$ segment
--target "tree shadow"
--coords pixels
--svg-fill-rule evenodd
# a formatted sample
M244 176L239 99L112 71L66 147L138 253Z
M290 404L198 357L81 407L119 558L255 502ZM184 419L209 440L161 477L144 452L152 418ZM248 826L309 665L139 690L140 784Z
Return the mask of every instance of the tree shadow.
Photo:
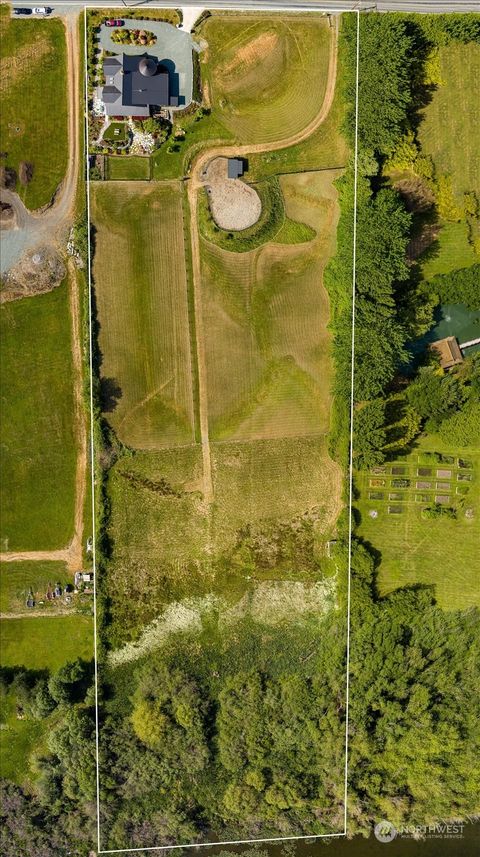
M115 378L105 377L100 377L100 399L101 409L103 413L112 413L117 407L119 401L123 395L122 389Z

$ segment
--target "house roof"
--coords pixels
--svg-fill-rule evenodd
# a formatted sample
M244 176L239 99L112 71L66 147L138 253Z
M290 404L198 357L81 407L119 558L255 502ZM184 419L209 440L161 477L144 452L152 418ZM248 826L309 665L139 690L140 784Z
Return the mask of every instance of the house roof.
M238 178L243 175L244 171L244 167L243 160L234 158L229 158L228 163L227 170L228 178L234 179Z
M103 67L106 83L102 91L102 99L106 107L107 115L149 115L149 105L166 106L172 103L170 96L170 80L168 68L158 62L157 58L146 53L139 56L124 55L115 57L108 57L104 60Z
M123 88L122 103L134 106L151 105L165 106L169 104L169 74L166 68L160 64L155 58L148 55L142 57L123 55Z
M110 104L115 102L121 98L121 93L119 89L114 85L107 85L103 87L102 93L102 97L105 104Z
M431 343L431 348L435 350L440 356L440 364L442 368L447 369L463 362L463 357L457 341L455 337L451 336Z

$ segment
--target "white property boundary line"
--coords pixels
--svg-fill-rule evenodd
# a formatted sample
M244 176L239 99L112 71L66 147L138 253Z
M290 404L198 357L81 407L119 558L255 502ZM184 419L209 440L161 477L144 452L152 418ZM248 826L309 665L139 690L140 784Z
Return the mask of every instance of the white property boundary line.
M354 209L352 247L352 294L351 370L350 429L348 476L349 487L348 492L349 511L348 522L347 609L345 728L344 805L344 831L336 833L219 841L105 850L101 850L99 736L99 696L97 638L97 589L95 491L95 463L93 368L92 285L91 274L91 222L89 160L87 37L87 9L101 10L103 6L83 5L84 23L84 64L86 192L88 235L88 258L87 271L88 275L90 402L91 503L92 507L93 563L94 577L94 654L96 782L97 835L97 851L99 855L162 851L189 848L242 845L259 843L340 838L347 836L348 810L348 761L349 739L350 641L351 587L353 471L353 436L354 392L355 300L357 211L358 133L358 112L360 17L360 10L349 7L335 9L321 8L312 3L308 11L325 12L329 14L355 13L357 17L356 38L355 113L354 148ZM292 2L292 8L279 7L275 9L271 7L267 10L290 13L305 11L305 7L295 7ZM257 9L251 6L243 7L241 2L229 6L232 10L267 11L260 5ZM147 5L145 9L164 8L172 4L168 2L160 6Z

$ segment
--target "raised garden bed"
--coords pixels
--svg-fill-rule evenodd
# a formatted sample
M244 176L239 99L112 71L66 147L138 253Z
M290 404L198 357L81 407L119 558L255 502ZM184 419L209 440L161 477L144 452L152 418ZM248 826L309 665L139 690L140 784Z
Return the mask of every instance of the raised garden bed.
M403 507L401 506L388 506L388 513L391 514L402 514L403 512Z
M400 475L398 476L404 475L407 471L407 470L405 466L393 466L391 471L393 476L394 475Z
M436 474L438 478L443 478L450 479L452 476L452 471L449 469L437 469Z
M432 487L432 483L428 481L417 481L415 487L418 489L431 489Z
M410 480L406 478L401 478L399 479L392 479L391 483L392 487L397 488L406 488L410 487ZM392 472L393 474L393 470L392 468Z
M427 476L431 476L432 474L432 468L428 467L419 467L417 470L417 475L426 477Z
M372 487L383 487L387 484L385 479L377 478L372 478L369 483L371 488Z

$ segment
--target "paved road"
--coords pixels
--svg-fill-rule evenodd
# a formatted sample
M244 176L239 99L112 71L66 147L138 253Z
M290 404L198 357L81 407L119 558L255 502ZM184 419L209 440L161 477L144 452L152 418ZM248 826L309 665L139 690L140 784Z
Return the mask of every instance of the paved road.
M449 0L445 2L438 0L382 0L375 2L368 0L312 0L298 0L241 0L210 0L205 3L205 8L214 9L220 8L229 9L242 9L263 8L267 10L281 9L297 11L310 10L319 10L336 12L348 9L353 10L365 10L417 12L430 13L463 12L480 12L480 0L471 0L467 2L460 0ZM83 9L84 4L75 0L69 2L58 3L52 2L54 13L62 15L73 14ZM117 8L125 7L126 9L137 7L159 6L161 0L117 0L116 4ZM166 0L160 4L164 7L180 8L199 7L199 0L184 0L180 3L173 0ZM107 6L106 0L88 0L88 5L102 7ZM29 6L34 5L16 0L15 5Z

